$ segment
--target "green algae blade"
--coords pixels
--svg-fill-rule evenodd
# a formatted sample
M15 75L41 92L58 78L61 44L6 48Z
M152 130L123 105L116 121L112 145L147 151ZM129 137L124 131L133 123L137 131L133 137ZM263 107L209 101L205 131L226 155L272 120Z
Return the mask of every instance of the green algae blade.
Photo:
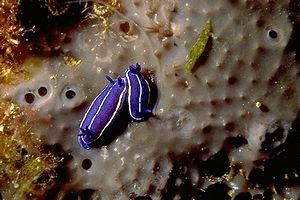
M210 19L207 21L205 26L201 33L196 42L193 46L188 56L188 59L187 64L183 65L186 70L191 72L193 69L197 61L204 51L209 39L209 38L212 34L212 23Z

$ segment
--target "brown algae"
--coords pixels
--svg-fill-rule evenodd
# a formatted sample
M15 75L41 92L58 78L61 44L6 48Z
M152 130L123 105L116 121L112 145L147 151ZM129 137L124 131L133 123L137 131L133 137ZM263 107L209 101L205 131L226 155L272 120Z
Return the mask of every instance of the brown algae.
M5 199L23 199L26 197L30 197L34 198L42 197L46 190L50 188L56 178L56 174L55 169L60 161L60 158L50 153L42 151L41 141L33 134L30 122L26 118L25 112L18 105L11 101L1 101L0 103L0 162L0 189Z

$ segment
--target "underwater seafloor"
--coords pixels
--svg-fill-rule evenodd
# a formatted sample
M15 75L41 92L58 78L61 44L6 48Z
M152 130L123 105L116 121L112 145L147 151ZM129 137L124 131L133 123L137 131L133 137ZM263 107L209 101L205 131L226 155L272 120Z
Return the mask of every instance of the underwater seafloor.
M296 0L143 0L99 0L90 1L46 0L0 0L0 199L61 199L65 200L86 199L205 199L261 200L276 199L296 200L300 198L300 32L300 2ZM137 122L128 120L125 113L111 130L98 140L98 145L88 151L78 144L79 124L92 101L108 83L104 75L114 78L124 75L129 65L141 63L143 76L150 83L152 116L145 121ZM209 20L211 24L208 41L202 43L203 53L197 48L194 53L198 54L190 71L185 67Z

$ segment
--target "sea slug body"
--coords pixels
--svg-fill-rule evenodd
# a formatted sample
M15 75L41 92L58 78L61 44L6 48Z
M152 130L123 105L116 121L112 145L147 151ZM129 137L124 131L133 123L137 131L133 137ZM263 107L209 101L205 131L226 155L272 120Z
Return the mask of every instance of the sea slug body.
M112 126L114 122L119 116L125 101L127 94L127 88L126 79L119 77L113 81L110 77L106 76L109 83L103 91L94 99L89 108L85 114L80 125L80 133L78 136L78 140L81 146L86 149L90 149L92 143L98 139Z
M133 121L142 121L146 119L152 115L152 112L150 108L149 110L150 88L148 82L144 78L140 72L141 72L141 67L137 62L136 66L129 66L129 68L126 72L125 76L128 87L128 104L129 112L130 116Z

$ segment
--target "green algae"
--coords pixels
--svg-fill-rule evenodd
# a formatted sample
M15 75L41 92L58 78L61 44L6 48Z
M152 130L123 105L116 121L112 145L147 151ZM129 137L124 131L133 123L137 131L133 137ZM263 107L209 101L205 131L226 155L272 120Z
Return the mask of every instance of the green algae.
M187 69L186 70L191 72L194 68L195 65L197 61L200 57L204 51L207 45L209 39L212 34L212 23L210 19L206 21L206 23L204 28L200 34L196 42L193 46L188 56L188 60L186 64L185 64L183 68Z

